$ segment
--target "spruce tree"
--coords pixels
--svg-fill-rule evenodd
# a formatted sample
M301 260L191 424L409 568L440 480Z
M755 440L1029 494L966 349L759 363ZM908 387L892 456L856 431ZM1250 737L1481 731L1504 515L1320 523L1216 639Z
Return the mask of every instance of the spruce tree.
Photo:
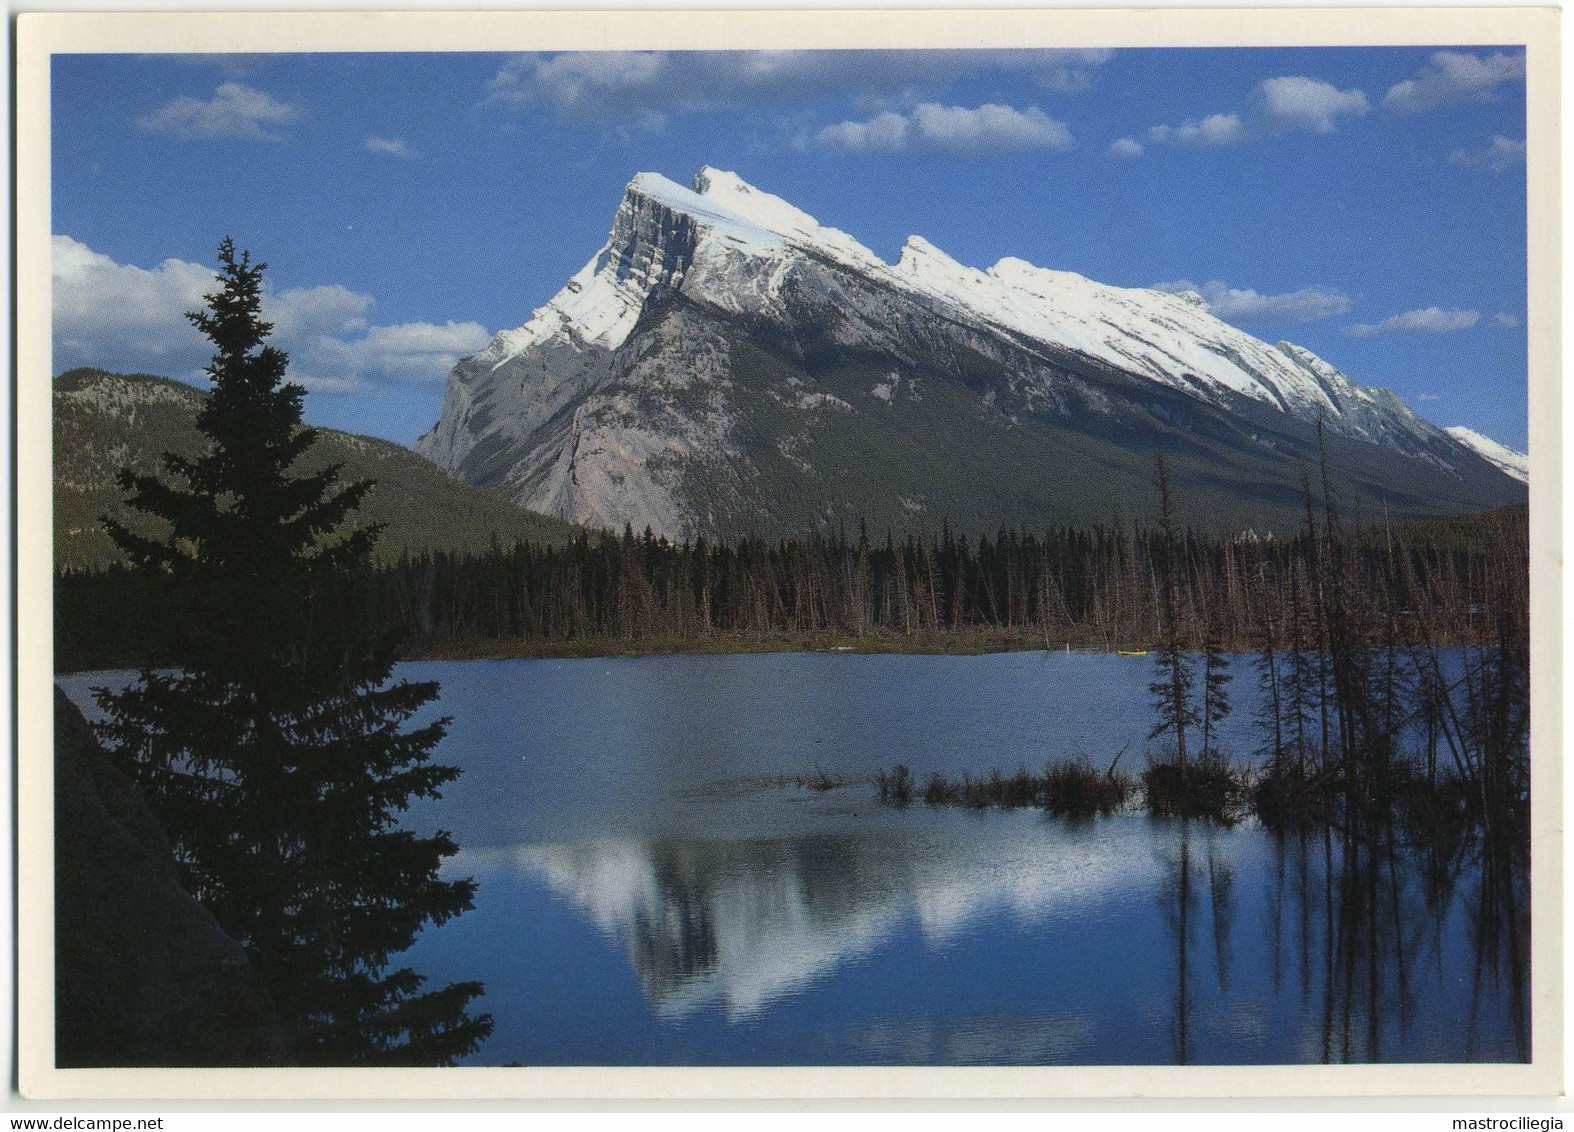
M391 680L394 639L366 631L360 607L377 526L342 530L372 484L339 485L337 465L309 475L291 473L316 436L301 424L303 388L284 380L288 356L265 342L272 326L260 318L264 266L226 240L219 247L219 287L190 319L213 344L212 391L197 421L208 447L194 460L166 453L163 476L119 475L131 506L165 528L162 537L148 538L106 519L105 527L136 567L162 576L172 600L166 617L173 670L147 671L126 691L98 696L108 718L101 731L125 769L139 782L169 834L187 888L243 946L275 1001L297 1061L306 1064L445 1064L473 1050L491 1030L490 1017L466 1013L481 985L464 982L422 994L423 977L408 969L389 970L390 957L407 948L424 923L441 923L471 907L474 882L440 880L439 865L457 849L447 832L424 838L397 827L396 816L415 798L434 798L460 772L428 761L448 720L405 726L437 693L436 683Z
M1267 756L1270 773L1276 775L1282 773L1282 760L1286 746L1282 697L1281 662L1278 651L1279 620L1276 614L1276 602L1282 598L1269 590L1260 566L1258 588L1263 618L1257 637L1258 655L1255 663L1261 700L1256 719L1265 740L1259 751Z
M1156 718L1148 737L1149 741L1173 733L1176 742L1179 774L1184 785L1188 762L1186 735L1188 726L1195 727L1200 721L1192 700L1195 677L1192 667L1183 650L1178 623L1176 583L1178 548L1167 467L1160 452L1156 457L1155 481L1160 501L1160 537L1156 549L1159 580L1160 639L1155 655L1154 678L1148 685Z
M1233 680L1229 658L1215 634L1210 632L1205 642L1203 660L1203 709L1201 713L1202 744L1201 755L1206 758L1216 752L1217 726L1227 718L1231 710L1227 685Z

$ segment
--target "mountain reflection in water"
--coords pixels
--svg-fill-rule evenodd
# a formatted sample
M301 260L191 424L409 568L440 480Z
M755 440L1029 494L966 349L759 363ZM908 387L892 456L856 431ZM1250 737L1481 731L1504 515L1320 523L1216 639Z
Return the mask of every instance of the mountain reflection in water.
M660 1032L693 1061L1010 1064L1268 1063L1370 1061L1524 1060L1529 1054L1527 983L1528 911L1521 874L1483 867L1480 846L1460 846L1444 860L1399 849L1345 854L1337 840L1129 816L1074 824L1031 814L916 813L880 815L874 829L746 838L635 837L524 846L466 854L462 864L487 888L538 885L589 923L636 976L639 992ZM779 1019L801 1011L821 1027L810 1049L776 1054L767 1037ZM728 1033L762 1044L753 1055L724 1041ZM884 990L896 975L900 1002Z
M601 932L623 944L648 999L661 1017L679 1017L708 1004L720 1004L730 1021L757 1017L774 1002L877 948L910 919L916 922L926 946L940 947L966 932L970 921L1004 914L1023 924L1088 908L1118 893L1150 883L1157 866L1121 825L1089 825L1057 840L1020 836L1010 823L996 821L963 831L873 835L834 833L740 840L665 838L535 846L465 858L483 884L493 870L511 866L529 871L586 914Z

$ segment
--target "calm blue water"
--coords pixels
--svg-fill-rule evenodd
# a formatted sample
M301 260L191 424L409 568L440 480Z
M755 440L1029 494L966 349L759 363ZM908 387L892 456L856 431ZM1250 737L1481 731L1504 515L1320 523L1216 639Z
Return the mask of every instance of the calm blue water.
M1017 652L972 658L808 654L406 664L400 675L441 681L440 713L454 717L439 758L466 771L441 800L410 812L413 828L450 830L463 848L449 871L479 880L475 910L423 935L402 960L438 982L480 979L497 1026L476 1064L1119 1064L1518 1060L1528 1057L1525 878L1486 883L1470 851L1431 864L1414 855L1347 863L1319 837L1283 840L1252 826L1228 829L1127 815L1073 823L1038 813L882 808L866 781L818 794L790 781L817 770L857 780L903 761L919 775L1033 768L1073 753L1139 771L1145 758L1149 659ZM1223 745L1245 758L1255 746L1253 682L1240 658ZM115 677L62 677L74 699Z

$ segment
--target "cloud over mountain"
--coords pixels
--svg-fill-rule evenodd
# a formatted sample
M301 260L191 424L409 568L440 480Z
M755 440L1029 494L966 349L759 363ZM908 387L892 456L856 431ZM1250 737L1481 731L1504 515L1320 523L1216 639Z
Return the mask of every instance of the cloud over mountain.
M1342 115L1362 116L1370 111L1367 96L1358 89L1340 91L1331 83L1302 76L1285 76L1266 80L1258 87L1257 96L1262 112L1275 124L1285 128L1300 129L1319 134L1334 133L1337 128L1336 120Z
M1314 321L1348 312L1352 304L1349 297L1332 288L1314 285L1275 295L1265 295L1253 289L1234 288L1217 279L1200 285L1185 280L1154 284L1154 289L1169 292L1194 291L1203 297L1211 314L1228 322L1294 324Z
M416 159L419 155L403 139L368 136L362 145L364 151L374 154L408 160Z
M488 102L551 106L561 120L596 125L712 110L747 102L831 96L911 102L914 90L934 94L958 80L989 69L1029 75L1040 88L1062 94L1086 89L1113 52L1101 49L1045 49L1041 50L904 50L875 52L859 50L736 51L590 51L519 55L506 61L490 82Z
M1444 309L1435 306L1400 313L1373 324L1355 324L1345 328L1345 333L1353 337L1366 338L1389 333L1398 333L1416 335L1444 333L1469 329L1479 323L1480 315L1476 310Z
M1303 76L1281 76L1264 80L1252 91L1247 110L1215 113L1198 119L1190 119L1177 126L1155 125L1146 131L1146 140L1153 144L1173 144L1192 149L1214 149L1235 146L1288 131L1304 131L1319 134L1335 133L1341 116L1362 116L1370 111L1367 95L1359 89L1340 90L1328 82ZM1140 156L1140 145L1124 137L1110 147L1112 156Z
M1490 100L1498 86L1523 79L1525 72L1525 58L1523 54L1494 53L1486 57L1454 51L1439 51L1431 56L1429 63L1412 78L1393 85L1383 99L1383 107L1401 113L1417 113L1453 103Z
M814 137L821 147L851 153L892 153L912 149L938 150L960 155L979 155L1025 149L1068 150L1075 144L1068 128L1035 106L1021 110L991 103L972 108L923 103L908 114L886 111L866 121L845 121L822 128Z
M1526 144L1495 134L1484 148L1468 150L1463 148L1454 150L1449 156L1449 163L1463 168L1488 170L1494 173L1500 173L1511 166L1524 163L1526 156Z
M1234 113L1210 115L1198 121L1188 121L1179 126L1157 125L1147 131L1147 141L1156 144L1177 144L1190 149L1221 148L1241 144L1247 136L1241 117Z
M137 119L138 126L146 132L168 136L184 141L233 140L278 143L286 139L277 129L305 117L305 110L297 105L280 101L265 92L237 82L225 82L220 85L211 99L204 100L182 95Z
M211 347L183 315L204 305L203 296L216 287L213 269L171 257L151 270L119 262L66 235L53 236L54 366L56 372L83 365L196 379L211 355ZM273 343L291 354L290 378L316 392L349 392L377 384L442 381L458 359L483 347L491 335L476 322L371 324L366 317L375 303L372 296L335 284L287 289L264 297L263 315L274 324Z

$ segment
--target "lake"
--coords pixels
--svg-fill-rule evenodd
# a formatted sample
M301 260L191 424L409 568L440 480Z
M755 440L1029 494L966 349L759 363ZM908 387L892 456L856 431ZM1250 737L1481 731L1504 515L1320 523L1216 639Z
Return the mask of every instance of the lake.
M422 935L401 960L439 982L480 979L497 1029L471 1061L487 1065L1150 1064L1516 1061L1529 1059L1527 878L1483 865L1473 850L1342 855L1338 840L1127 814L1072 821L1039 812L882 807L867 777L902 762L917 774L1009 771L1075 755L1138 772L1145 764L1151 658L1034 652L964 657L823 653L407 663L399 675L442 683L438 713L454 719L438 758L466 771L441 800L411 810L411 827L449 829L463 849L447 870L480 882L474 910ZM1257 747L1255 677L1240 656L1221 745L1243 761ZM120 674L83 674L58 681L84 707L89 685L124 682ZM799 783L821 772L850 784L819 792Z

